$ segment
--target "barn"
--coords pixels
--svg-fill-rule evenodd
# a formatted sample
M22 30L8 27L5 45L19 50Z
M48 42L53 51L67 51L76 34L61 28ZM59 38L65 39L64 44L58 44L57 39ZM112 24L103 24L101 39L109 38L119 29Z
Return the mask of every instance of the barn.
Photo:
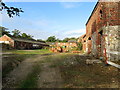
M48 45L44 42L40 41L42 42L39 41L31 40L21 38L17 38L6 36L8 35L2 35L4 36L0 37L0 43L3 43L9 45L11 48L16 49L40 49L46 46L50 46ZM4 46L3 45L3 47L4 47Z
M86 45L87 47L85 48L88 48L87 53L91 53L94 56L99 58L102 57L108 60L114 61L116 60L120 60L120 44L119 46L120 40L120 1L112 0L112 2L109 0L106 1L108 2L102 2L102 0L99 0L94 8L94 9L89 18L86 24Z

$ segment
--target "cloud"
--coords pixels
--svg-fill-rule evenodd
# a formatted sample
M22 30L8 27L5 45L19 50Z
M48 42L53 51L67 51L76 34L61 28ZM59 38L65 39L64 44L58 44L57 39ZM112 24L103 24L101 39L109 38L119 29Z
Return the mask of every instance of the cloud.
M63 8L67 8L67 9L71 8L75 8L79 6L79 3L71 2L63 2L59 3L61 4Z
M55 32L50 34L52 34L51 37L53 35L60 39L65 39L63 38L69 37L67 38L73 37L77 38L84 34L85 34L86 30L85 29L81 29L73 30L64 29L64 30L59 31L61 30L57 31L55 31Z
M5 27L9 28L10 31L14 30L12 29L17 29L21 31L22 33L26 33L31 35L34 36L35 39L42 39L46 40L49 36L56 36L56 38L63 39L67 37L78 37L85 33L85 29L75 29L71 30L70 27L63 24L61 24L58 22L54 20L49 20L44 18L35 20L27 18L19 17L10 18L6 15L8 14L3 14L2 16L3 22L2 22ZM0 19L1 21L1 17Z
M71 30L64 33L65 34L70 35L76 33L84 33L85 31L85 29L80 29L78 30Z
M60 5L61 3L62 7L67 8L75 8L81 5L78 4L80 3L72 2L61 2Z

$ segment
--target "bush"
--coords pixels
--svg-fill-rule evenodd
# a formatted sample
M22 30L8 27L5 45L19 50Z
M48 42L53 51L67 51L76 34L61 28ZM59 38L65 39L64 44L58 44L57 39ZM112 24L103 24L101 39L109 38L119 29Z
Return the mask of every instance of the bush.
M82 50L83 44L82 46L82 42L81 42L79 43L78 44L78 50Z

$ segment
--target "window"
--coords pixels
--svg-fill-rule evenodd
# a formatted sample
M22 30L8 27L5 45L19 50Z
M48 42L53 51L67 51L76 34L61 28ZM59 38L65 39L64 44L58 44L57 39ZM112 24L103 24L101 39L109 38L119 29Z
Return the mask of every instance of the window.
M91 37L89 37L88 40L91 40Z
M103 13L101 9L100 12L100 19L102 19Z
M102 30L98 33L101 35L103 35L103 30Z

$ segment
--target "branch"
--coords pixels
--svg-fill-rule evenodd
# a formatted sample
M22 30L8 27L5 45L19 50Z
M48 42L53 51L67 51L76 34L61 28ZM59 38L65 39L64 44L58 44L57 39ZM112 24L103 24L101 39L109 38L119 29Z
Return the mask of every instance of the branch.
M6 6L6 4L1 1L3 0L0 0L0 6L1 8L0 10L1 12L4 8L6 10L9 17L13 17L14 15L19 16L20 16L20 12L24 13L22 12L25 12L20 8L10 7Z

